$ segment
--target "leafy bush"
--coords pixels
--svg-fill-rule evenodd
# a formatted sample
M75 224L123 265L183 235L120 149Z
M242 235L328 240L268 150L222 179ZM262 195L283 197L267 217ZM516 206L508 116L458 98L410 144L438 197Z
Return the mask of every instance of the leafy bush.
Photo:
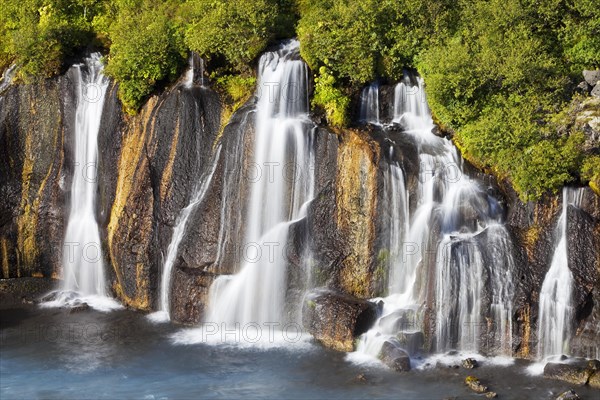
M111 43L107 66L105 72L119 82L119 95L127 111L133 113L137 110L144 100L158 85L161 81L172 80L177 77L179 71L185 60L186 52L183 43L183 38L177 29L176 21L173 17L178 2L157 3L151 0L123 0L118 3L117 16L114 22L107 27Z
M589 182L590 187L600 196L600 156L596 155L597 156L591 156L585 159L582 165L581 171L581 175L583 180Z
M315 87L314 96L312 102L313 106L322 107L325 112L328 123L333 126L342 127L348 125L348 108L351 100L346 96L343 93L339 88L335 87L335 80L326 67L322 66L319 71L319 75L315 79Z
M224 75L215 79L217 87L229 97L232 104L234 104L234 109L238 107L243 102L248 99L253 92L256 82L256 78L252 77L244 77L240 75Z
M281 21L278 17L279 13L279 6L277 1L271 0L187 0L184 10L189 16L189 23L185 32L185 42L188 47L208 59L222 56L236 71L247 71L249 63L257 57L265 48L271 39L273 39L278 28L277 23Z
M63 0L4 0L0 9L0 71L15 61L19 66L18 76L21 80L28 81L37 77L49 77L60 72L64 58L74 54L78 48L85 46L93 39L91 21L97 10L96 2L91 0L79 0L75 1Z

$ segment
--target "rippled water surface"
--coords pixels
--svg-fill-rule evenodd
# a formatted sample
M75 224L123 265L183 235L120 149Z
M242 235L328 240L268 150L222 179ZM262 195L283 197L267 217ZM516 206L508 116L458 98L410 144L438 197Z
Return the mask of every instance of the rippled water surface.
M525 375L527 363L517 362L510 366L489 365L470 371L460 368L434 368L398 374L371 362L362 363L347 355L326 350L308 340L271 349L197 343L190 345L174 344L172 338L182 331L180 327L152 322L142 314L126 310L105 313L86 311L71 314L61 309L32 309L6 309L0 311L0 398L4 400L13 398L40 399L120 398L143 399L216 398L223 399L242 398L305 399L358 399L371 398L404 399L483 398L468 390L462 383L467 375L474 374L504 399L553 399L570 385ZM576 388L582 398L594 399L597 394L585 388Z

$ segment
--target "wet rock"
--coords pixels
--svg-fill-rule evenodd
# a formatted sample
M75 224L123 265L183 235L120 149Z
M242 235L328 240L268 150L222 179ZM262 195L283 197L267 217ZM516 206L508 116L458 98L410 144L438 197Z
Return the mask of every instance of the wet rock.
M0 309L13 307L19 304L34 304L47 296L56 293L51 291L58 283L58 281L44 278L13 278L9 279L0 279Z
M477 360L476 360L472 358L468 358L464 360L462 360L462 366L467 369L471 369L475 368L479 366Z
M410 358L407 352L402 349L400 343L393 339L392 339L385 342L384 343L381 350L379 355L379 359L385 364L392 369L399 372L403 372L411 370Z
M578 385L585 385L590 377L592 371L576 365L557 363L547 363L544 369L544 377L552 379L562 380L563 381Z
M583 72L583 76L586 82L591 86L595 86L600 80L600 70L584 70Z
M0 277L6 278L29 277L50 277L61 270L62 241L64 236L65 215L68 211L64 187L68 187L67 169L73 168L63 155L69 134L65 125L74 118L74 108L68 103L75 100L70 94L75 88L74 82L64 75L33 84L23 84L11 85L3 92L0 107L0 249Z
M423 332L417 331L415 332L401 332L396 335L396 337L404 350L405 350L411 355L419 354L423 349L425 338Z
M82 303L76 304L69 308L69 314L77 313L85 311L87 311L91 308L90 307L87 303L83 302Z
M482 384L479 379L473 376L467 376L465 379L465 384L472 390L478 393L483 393L487 392L488 388L488 387Z
M570 390L564 392L557 397L556 400L576 400L580 399L580 398L574 390L570 389Z
M498 396L496 392L490 391L488 392L486 392L485 395L486 398L497 398Z
M396 310L381 318L380 323L382 325L388 327L390 332L399 332L409 330L413 330L417 327L418 323L418 311L408 308L406 309L402 309Z
M341 351L352 351L355 338L365 332L373 325L377 318L376 305L370 301L362 300L341 292L330 289L316 289L309 293L305 298L302 309L302 321L304 328L326 347Z
M22 304L31 305L35 304L35 301L31 300L33 299L28 298L25 296L23 296L21 300Z
M361 373L362 374L357 375L354 379L355 382L364 383L368 383L368 380L365 374Z
M595 389L600 389L600 371L596 371L592 373L592 374L589 378L587 384L591 387Z
M213 274L207 273L200 268L194 268L178 266L173 270L172 283L172 299L170 303L171 320L186 325L194 325L198 323L203 319L205 309L208 299L209 288L215 278Z
M592 371L599 371L600 369L600 361L595 359L591 360L589 360L587 364L587 368Z

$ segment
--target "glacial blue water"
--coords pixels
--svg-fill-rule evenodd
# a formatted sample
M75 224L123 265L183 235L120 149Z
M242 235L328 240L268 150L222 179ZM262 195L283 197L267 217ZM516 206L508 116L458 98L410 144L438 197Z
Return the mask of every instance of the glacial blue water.
M173 343L172 336L185 328L167 324L153 324L144 314L127 310L104 313L89 311L73 313L60 309L45 309L29 306L21 309L4 309L0 311L0 395L1 399L246 399L262 398L283 399L361 399L369 398L404 399L482 398L468 390L462 383L467 375L474 374L504 399L553 399L559 393L569 388L568 384L527 376L525 372L528 363L520 362L507 366L484 365L471 371L461 368L439 367L399 374L373 363L361 364L351 360L346 354L327 350L308 339L297 343L271 348L207 344L182 345ZM593 398L594 393L584 388L576 388L583 398Z

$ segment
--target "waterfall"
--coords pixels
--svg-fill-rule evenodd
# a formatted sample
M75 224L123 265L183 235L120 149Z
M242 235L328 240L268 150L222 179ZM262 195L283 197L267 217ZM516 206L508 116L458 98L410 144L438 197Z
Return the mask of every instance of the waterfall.
M572 300L573 277L568 264L567 230L568 226L568 205L578 207L581 202L582 191L564 187L562 194L562 211L555 230L555 248L550 267L544 279L540 293L539 304L538 345L538 358L543 359L551 356L569 353L569 343L572 333L572 327L574 312Z
M385 215L389 218L388 225L388 245L389 251L387 267L390 272L389 276L388 289L389 293L406 293L408 287L412 288L412 284L407 284L413 277L414 269L409 269L409 265L404 258L403 247L405 237L409 231L409 215L408 202L409 194L405 186L405 179L404 174L397 162L390 162L388 170L384 172L384 192L387 202ZM390 161L393 157L393 147L390 147ZM401 268L392 268L397 265Z
M12 64L10 67L5 70L0 78L0 94L9 87L12 82L13 79L17 69L17 64Z
M239 272L234 275L221 275L212 284L209 291L209 302L204 324L221 324L229 328L251 324L282 323L287 319L284 313L287 279L287 264L285 249L290 225L305 217L308 203L313 197L313 155L312 147L314 126L308 116L308 72L306 64L299 58L297 41L289 41L278 50L265 53L259 61L254 147L251 165L256 169L256 176L249 179L249 200L243 244L239 246L241 251Z
M361 94L360 101L360 121L364 123L368 123L376 125L380 125L379 106L379 85L376 83L372 83L363 89Z
M218 165L221 152L221 145L219 145L215 152L214 160L212 161L211 168L206 174L201 175L193 190L189 204L181 210L176 222L167 251L167 255L164 262L161 275L160 296L159 311L148 315L151 321L158 322L165 322L170 320L170 295L172 271L178 252L179 246L184 236L188 221L194 210L201 204L207 193Z
M204 59L200 57L195 53L191 52L188 58L188 67L184 73L182 85L186 88L191 88L195 84L200 86L204 86Z
M435 346L438 352L448 349L479 351L483 333L494 339L493 346L501 354L511 354L511 321L513 292L512 273L514 269L513 248L508 232L502 223L502 211L497 201L485 191L481 184L463 173L462 162L457 150L449 140L435 136L432 132L434 125L427 103L422 79L406 77L395 86L392 124L401 125L404 134L411 136L417 144L420 167L415 211L408 215L408 197L401 168L390 159L390 171L384 177L385 207L392 210L383 213L393 219L388 234L390 256L388 266L388 295L383 300L383 308L381 316L372 329L361 337L356 352L377 357L384 342L389 339L404 346L409 353L418 352L419 344L406 339L417 332L423 331L424 313L423 305L427 303L427 291L432 289L435 297ZM434 288L429 290L427 268L434 268Z
M82 64L74 66L76 89L76 102L73 148L74 166L70 195L70 207L63 249L63 277L62 292L56 294L54 300L44 304L48 306L73 305L84 302L95 308L103 310L119 306L112 300L107 298L107 293L101 242L98 224L96 220L96 211L98 140L99 129L108 81L102 74L102 66L99 53L94 53Z

